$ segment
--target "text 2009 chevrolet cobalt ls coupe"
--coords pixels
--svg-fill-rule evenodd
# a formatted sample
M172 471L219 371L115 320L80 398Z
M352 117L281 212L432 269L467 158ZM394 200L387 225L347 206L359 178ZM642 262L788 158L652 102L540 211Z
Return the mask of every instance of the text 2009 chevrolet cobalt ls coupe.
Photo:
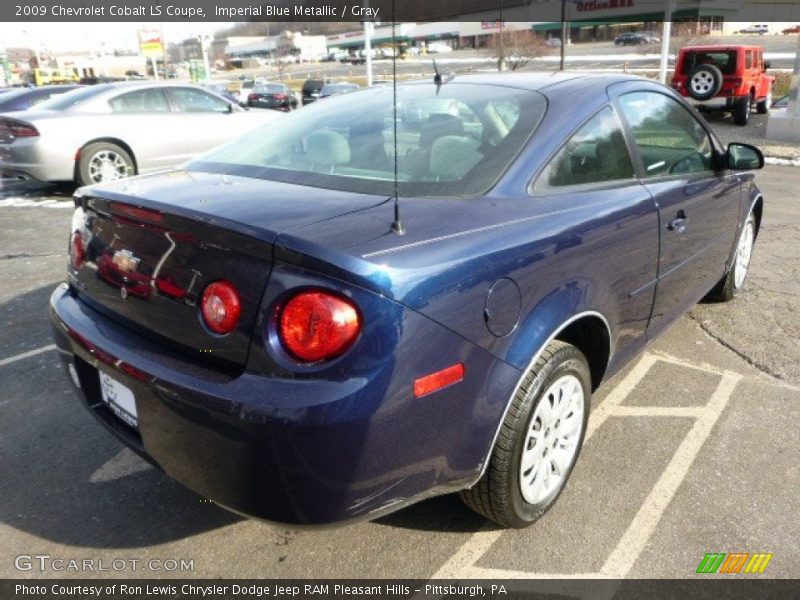
M628 76L526 75L458 78L439 87L428 81L398 86L396 107L391 87L379 87L316 104L272 125L270 135L250 134L176 171L85 188L76 194L67 281L52 294L51 311L59 352L88 409L118 437L186 486L233 510L273 521L322 523L381 515L434 494L459 491L468 505L503 526L523 527L542 515L563 490L583 443L592 391L701 298L710 293L728 301L742 288L762 213L762 198L749 172L764 165L757 148L733 144L726 148L681 98L661 85ZM395 216L395 191L405 235Z

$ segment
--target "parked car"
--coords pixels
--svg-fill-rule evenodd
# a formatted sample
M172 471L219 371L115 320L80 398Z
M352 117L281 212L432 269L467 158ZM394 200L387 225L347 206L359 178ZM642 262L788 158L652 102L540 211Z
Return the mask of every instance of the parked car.
M429 42L426 47L429 54L440 53L448 53L453 51L453 48L445 42Z
M129 70L124 73L127 80L142 80L146 79L144 75L143 75L139 72L135 70Z
M240 80L238 98L240 105L245 106L247 105L247 100L254 87L259 84L268 83L266 79L259 77L255 78L247 76L240 76Z
M614 45L644 45L653 43L652 38L646 34L640 33L623 33L616 37L614 41Z
M754 24L749 26L738 31L738 33L743 34L756 34L763 35L769 33L769 24Z
M550 37L546 39L545 44L548 47L556 48L560 48L562 44L561 39L557 37Z
M247 105L251 107L272 109L287 112L296 109L298 106L297 98L290 88L284 84L276 83L268 83L256 85L248 96Z
M672 87L703 110L719 110L732 112L736 125L747 125L754 103L759 114L767 114L771 105L775 78L767 73L770 63L763 60L763 49L758 46L730 45L711 46L686 46L679 51L672 80Z
M318 99L322 89L326 83L324 80L314 79L308 79L303 83L301 96L303 106L312 103Z
M223 83L205 83L200 86L207 89L233 103L238 104L239 102L239 95L230 91L227 84Z
M800 33L800 25L795 25L793 26L792 26L782 30L782 34L795 34Z
M54 96L68 92L81 87L77 85L54 85L29 88L17 88L7 94L3 94L0 100L0 113L7 113L27 110L42 102L43 102Z
M256 131L187 164L183 170L85 188L76 193L66 280L49 301L58 356L80 391L81 404L124 443L195 492L238 512L276 521L309 524L376 517L436 494L460 491L468 506L503 526L524 527L539 518L560 495L581 449L593 391L642 352L646 345L708 293L729 301L743 290L764 204L751 171L764 165L759 149L743 144L723 145L705 121L677 94L661 85L632 75L521 74L460 76L440 87L428 81L400 85L397 96L403 104L447 101L460 107L455 115L435 113L412 135L383 87L335 98L277 120L267 135Z
M75 181L81 184L97 183L175 166L200 153L269 122L275 117L256 111L246 111L226 100L197 86L162 83L125 82L87 87L54 97L30 110L0 117L0 169L14 176L45 181Z
M772 103L772 108L788 108L789 95L786 95L779 98Z
M338 83L330 83L325 85L322 89L320 93L319 99L328 98L332 96L349 93L360 89L359 85L353 83L343 82Z

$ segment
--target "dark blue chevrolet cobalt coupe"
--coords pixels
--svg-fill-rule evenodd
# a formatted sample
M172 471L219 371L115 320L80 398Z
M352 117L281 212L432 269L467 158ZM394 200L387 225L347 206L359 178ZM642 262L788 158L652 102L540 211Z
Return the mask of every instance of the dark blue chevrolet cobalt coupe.
M87 409L122 441L187 487L231 510L272 521L313 524L376 517L433 495L459 491L468 506L505 527L524 527L539 518L561 493L580 452L593 392L702 297L730 300L743 288L764 205L751 171L764 165L761 153L750 145L723 146L705 122L674 92L648 80L618 75L524 74L464 77L373 88L316 104L211 152L180 170L80 189L76 194L66 282L51 295L51 314L61 358Z

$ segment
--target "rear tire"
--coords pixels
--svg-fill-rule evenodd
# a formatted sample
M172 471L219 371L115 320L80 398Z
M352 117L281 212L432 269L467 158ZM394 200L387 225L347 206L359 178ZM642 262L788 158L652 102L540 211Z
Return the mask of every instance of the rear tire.
M770 90L765 98L757 103L757 114L768 114L772 103L772 90Z
M556 501L568 480L581 449L587 425L591 392L590 370L586 358L576 347L561 341L553 341L545 349L532 368L525 374L506 414L483 476L472 488L463 491L459 494L468 507L503 527L520 528L529 526L541 517Z
M752 96L747 96L747 97L736 102L733 112L734 123L737 125L744 126L749 122L752 110Z
M80 185L88 185L126 178L135 174L135 164L130 154L118 145L108 142L94 142L81 149L77 172L77 180Z

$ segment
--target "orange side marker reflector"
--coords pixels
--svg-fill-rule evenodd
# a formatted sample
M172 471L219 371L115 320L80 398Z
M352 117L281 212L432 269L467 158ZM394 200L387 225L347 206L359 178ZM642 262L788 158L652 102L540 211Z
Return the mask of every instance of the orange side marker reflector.
M463 364L459 363L439 371L417 379L414 383L414 393L416 398L422 397L448 386L462 381L465 373L465 369Z

